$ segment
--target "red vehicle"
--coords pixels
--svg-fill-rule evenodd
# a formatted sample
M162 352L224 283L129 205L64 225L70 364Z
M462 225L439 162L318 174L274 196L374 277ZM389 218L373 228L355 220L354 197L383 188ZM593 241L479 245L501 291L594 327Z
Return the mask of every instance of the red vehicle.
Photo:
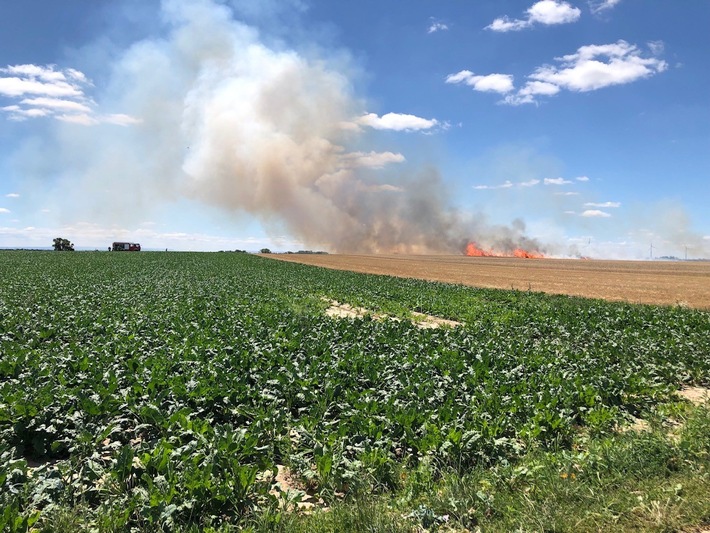
M141 251L141 247L139 243L121 242L113 242L111 250L114 251Z

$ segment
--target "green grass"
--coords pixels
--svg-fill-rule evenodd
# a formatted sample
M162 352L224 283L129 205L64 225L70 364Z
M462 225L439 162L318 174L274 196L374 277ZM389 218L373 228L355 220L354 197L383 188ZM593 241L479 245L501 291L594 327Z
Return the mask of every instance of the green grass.
M708 522L708 411L687 409L673 394L682 384L710 384L710 313L676 307L639 306L517 291L499 291L318 269L241 254L1 252L0 265L0 529L22 531L31 526L46 531L188 531L248 528L267 531L407 531L428 528L507 530L642 529L668 531ZM414 310L464 322L460 329L420 330L411 321L341 320L325 317L323 297L402 317ZM283 510L283 501L271 493L268 472L283 464L330 510L307 516ZM650 419L655 430L649 434L617 434L614 429L634 415ZM670 418L685 420L677 442L666 427Z

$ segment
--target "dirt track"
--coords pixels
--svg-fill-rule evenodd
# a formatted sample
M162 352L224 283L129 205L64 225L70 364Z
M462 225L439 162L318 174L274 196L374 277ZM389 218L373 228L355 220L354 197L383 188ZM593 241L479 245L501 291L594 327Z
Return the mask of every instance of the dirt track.
M710 262L614 261L588 260L495 258L474 258L461 256L345 255L270 254L272 258L342 270L433 280L480 287L527 290L650 304L680 305L710 310Z

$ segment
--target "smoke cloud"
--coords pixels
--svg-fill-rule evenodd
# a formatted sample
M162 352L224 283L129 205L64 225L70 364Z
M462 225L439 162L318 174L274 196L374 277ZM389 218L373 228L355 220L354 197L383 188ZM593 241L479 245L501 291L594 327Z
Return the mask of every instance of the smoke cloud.
M151 205L187 197L232 213L249 213L275 234L288 233L309 246L340 252L460 253L472 239L481 246L506 252L521 247L542 251L539 242L525 238L525 225L519 221L508 227L489 225L484 219L452 210L445 185L435 168L425 168L409 173L401 170L405 155L367 148L367 132L351 125L368 111L355 93L348 74L352 69L342 55L303 53L280 44L268 44L256 29L234 19L233 10L211 0L165 0L161 6L167 34L135 43L111 64L107 85L95 97L100 107L132 117L134 123L126 126L57 124L57 146L41 146L43 154L54 161L48 167L66 169L54 194L72 193L77 199L65 214L111 223L142 220Z

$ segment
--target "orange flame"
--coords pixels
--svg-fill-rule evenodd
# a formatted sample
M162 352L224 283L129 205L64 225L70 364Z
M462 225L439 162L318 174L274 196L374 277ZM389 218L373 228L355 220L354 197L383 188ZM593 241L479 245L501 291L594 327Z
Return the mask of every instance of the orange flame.
M510 252L502 252L491 250L482 249L475 242L469 242L466 247L465 255L471 257L509 257L524 258L528 259L533 258L542 258L545 256L541 253L536 251L531 251L518 248Z
M476 243L472 242L468 242L466 249L466 255L470 257L487 257L495 255L490 251L484 250L478 247Z
M521 258L544 258L543 254L538 252L530 251L518 248L513 251L513 256Z

